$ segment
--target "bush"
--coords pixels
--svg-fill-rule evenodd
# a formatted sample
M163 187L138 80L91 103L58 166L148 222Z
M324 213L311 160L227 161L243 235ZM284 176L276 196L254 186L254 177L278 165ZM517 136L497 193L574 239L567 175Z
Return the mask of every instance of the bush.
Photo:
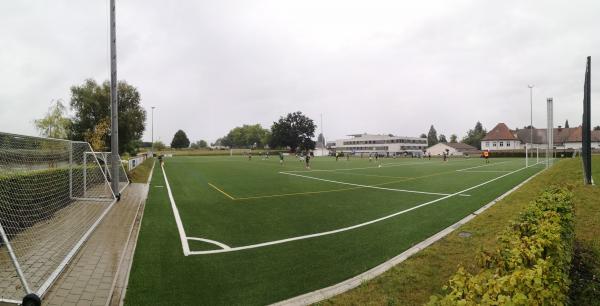
M471 274L461 267L444 288L448 293L444 296L432 296L428 304L433 305L532 305L562 305L566 303L570 282L569 275L573 251L573 226L572 193L564 188L551 188L533 201L520 216L517 222L513 222L498 238L500 246L495 252L481 252L479 256L480 272L475 275Z

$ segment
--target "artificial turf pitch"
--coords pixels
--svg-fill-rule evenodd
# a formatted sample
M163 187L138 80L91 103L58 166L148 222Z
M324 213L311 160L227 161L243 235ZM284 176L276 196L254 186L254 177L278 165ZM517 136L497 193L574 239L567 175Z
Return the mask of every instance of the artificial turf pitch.
M331 285L361 273L393 257L466 216L542 169L542 164L526 168L523 158L491 159L490 165L478 158L454 158L444 162L439 159L382 159L378 161L356 158L335 160L329 157L312 159L311 171L295 158L287 157L283 167L275 156L265 160L255 155L250 161L245 157L175 157L166 159L164 171L157 165L154 170L126 296L126 305L163 305L268 304ZM168 193L166 177L182 223L190 253L186 256ZM197 241L193 238L206 239L210 242Z

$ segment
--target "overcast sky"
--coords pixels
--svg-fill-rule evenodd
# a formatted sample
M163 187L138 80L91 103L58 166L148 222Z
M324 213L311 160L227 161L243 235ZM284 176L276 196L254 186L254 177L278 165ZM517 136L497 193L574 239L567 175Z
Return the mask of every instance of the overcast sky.
M534 126L544 127L546 97L554 97L556 126L567 120L573 127L581 123L585 56L592 55L592 64L600 62L600 1L427 1L189 1L117 0L118 76L140 89L143 107L149 111L145 140L150 140L150 107L155 105L155 138L169 143L176 130L183 129L192 140L205 139L211 142L238 125L259 123L266 127L286 113L300 110L313 118L319 126L322 113L324 134L328 140L363 132L418 136L434 124L438 133L463 135L479 119L489 131L497 122L506 122L512 129L529 124L529 84L534 84ZM102 81L109 78L108 33L108 0L80 1L19 1L0 1L0 131L36 135L32 121L43 116L53 99L70 100L69 87L90 78ZM600 125L600 80L592 72L592 125Z

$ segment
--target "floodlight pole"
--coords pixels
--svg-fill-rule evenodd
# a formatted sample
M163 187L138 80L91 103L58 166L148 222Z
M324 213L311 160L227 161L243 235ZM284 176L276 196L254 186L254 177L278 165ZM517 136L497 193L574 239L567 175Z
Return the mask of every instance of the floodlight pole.
M528 85L528 86L530 90L530 139L531 147L533 147L533 123L532 125L533 119L532 121L533 114L532 116L533 110L532 96L532 92L534 85L532 84ZM526 161L527 165L525 166L528 166L528 161L529 157L527 155L526 157Z
M154 152L154 117L154 109L157 107L153 106L150 108L152 109L151 122L151 150L153 154Z
M110 0L110 45L111 67L111 81L110 85L111 93L111 158L112 165L111 174L111 185L114 193L117 199L120 199L119 184L119 173L120 163L118 137L118 103L117 80L117 69L116 46L116 29L115 12L116 8L115 4L115 0Z
M324 152L325 143L325 139L323 133L323 117L321 112L320 116L321 122L321 134L322 138L321 149L321 156L323 156Z

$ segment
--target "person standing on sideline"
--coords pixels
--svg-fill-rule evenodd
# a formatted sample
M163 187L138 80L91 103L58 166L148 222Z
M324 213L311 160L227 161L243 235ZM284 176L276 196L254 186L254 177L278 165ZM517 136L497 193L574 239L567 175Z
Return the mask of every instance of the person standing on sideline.
M306 169L310 169L308 170L312 169L310 167L310 155L307 151L305 158Z
M484 160L485 158L485 163L488 164L489 162L489 156L490 154L488 150L486 150L483 152Z

